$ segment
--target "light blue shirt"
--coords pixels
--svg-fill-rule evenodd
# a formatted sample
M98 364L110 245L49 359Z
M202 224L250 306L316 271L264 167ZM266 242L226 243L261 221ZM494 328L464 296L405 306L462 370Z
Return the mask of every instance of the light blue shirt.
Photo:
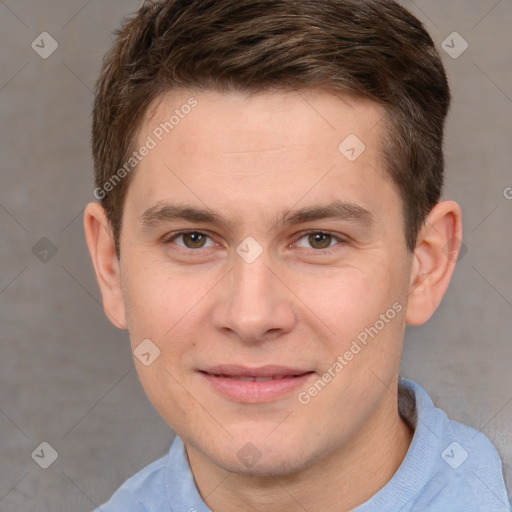
M449 419L443 411L435 407L426 391L413 381L400 378L399 387L399 413L414 428L414 436L404 461L389 482L368 501L356 508L353 512L510 512L512 508L503 477L502 464L496 449L485 435L472 428ZM183 441L176 437L167 455L152 463L130 478L114 493L111 499L93 512L211 512L199 494L188 461Z

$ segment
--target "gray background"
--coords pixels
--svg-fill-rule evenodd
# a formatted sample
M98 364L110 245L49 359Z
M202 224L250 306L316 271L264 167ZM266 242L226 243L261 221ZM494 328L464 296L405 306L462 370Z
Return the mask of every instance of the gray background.
M0 111L1 115L0 206L1 257L0 276L0 511L88 511L107 499L125 479L168 450L173 434L145 398L135 371L126 333L117 330L105 319L81 224L84 205L92 199L92 164L89 150L92 89L103 56L121 19L137 9L141 2L133 0L37 0L0 0ZM509 487L512 483L512 320L512 233L511 229L512 203L503 193L512 185L512 37L512 2L508 0L429 0L403 3L423 20L439 48L450 33L458 31L470 46L457 60L441 50L450 78L454 97L447 133L447 186L445 196L460 202L464 213L464 242L468 252L461 258L451 286L439 310L427 325L407 331L402 375L418 381L450 417L476 427L490 437L503 456ZM45 30L57 40L59 47L48 59L43 59L30 47L33 40ZM55 447L59 458L47 469L40 468L30 456L42 441ZM41 262L31 250L43 236L51 240L58 252Z

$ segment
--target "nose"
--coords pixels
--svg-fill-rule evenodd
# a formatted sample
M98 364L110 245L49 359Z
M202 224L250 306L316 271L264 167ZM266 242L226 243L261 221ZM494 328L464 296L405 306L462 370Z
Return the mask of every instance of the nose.
M232 270L226 277L213 309L212 316L215 327L222 332L245 343L252 344L277 338L293 330L296 320L296 315L293 301L294 295L286 285L284 276L280 276L278 271L271 268L271 263L265 251L253 263L248 263L240 257L236 256Z

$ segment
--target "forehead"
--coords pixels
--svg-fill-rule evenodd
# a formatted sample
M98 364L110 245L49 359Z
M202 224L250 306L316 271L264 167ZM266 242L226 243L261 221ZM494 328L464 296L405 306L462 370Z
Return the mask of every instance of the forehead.
M341 97L319 92L267 92L251 96L238 92L222 93L210 91L181 90L162 95L147 109L135 146L142 147L151 140L152 149L139 164L128 193L139 210L170 200L182 199L189 204L201 205L207 197L209 210L229 209L243 219L247 207L258 208L262 215L269 215L269 206L279 212L300 202L302 206L314 205L322 200L324 204L341 199L371 211L384 204L391 194L396 202L398 197L383 167L381 139L385 116L383 108L373 102L348 96Z
M316 145L322 140L322 145L336 151L341 140L350 132L361 137L370 150L374 149L384 125L385 111L381 106L372 101L347 95L340 96L313 90L298 92L266 91L251 95L236 91L225 93L210 91L176 90L157 97L147 110L137 139L152 133L159 141L169 135L182 145L183 151L194 145L194 155L200 156L204 152L221 151L226 150L226 157L236 154L232 149L261 152L282 148L283 143L295 142L305 147Z

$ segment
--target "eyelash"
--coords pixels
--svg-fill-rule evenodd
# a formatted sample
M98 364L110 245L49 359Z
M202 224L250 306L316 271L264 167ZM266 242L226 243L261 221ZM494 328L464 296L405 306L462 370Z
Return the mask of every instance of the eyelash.
M348 241L344 238L328 231L313 230L301 233L294 243L295 243L309 235L319 234L328 235L337 240L339 243L325 249L310 249L309 251L305 249L308 253L317 255L326 254L330 254L333 250L337 250L340 244L344 244ZM208 237L213 240L209 234L203 231L197 230L186 230L178 232L172 234L164 240L164 243L169 244L181 236L188 234L197 234ZM185 248L177 245L179 251L187 254L196 253L200 253L203 248L193 249Z

